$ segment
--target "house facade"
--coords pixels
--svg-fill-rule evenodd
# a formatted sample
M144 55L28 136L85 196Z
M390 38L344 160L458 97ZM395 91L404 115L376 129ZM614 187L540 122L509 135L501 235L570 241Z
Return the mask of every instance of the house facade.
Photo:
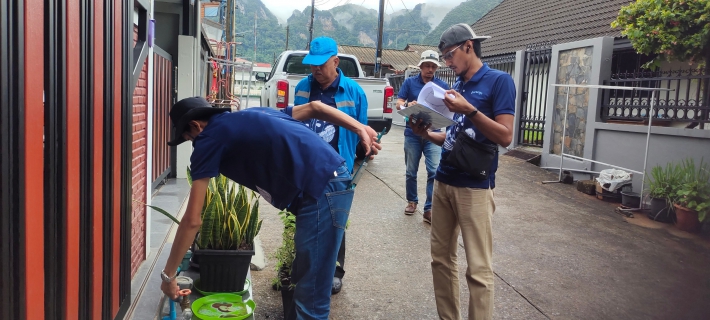
M200 24L200 2L187 0L80 1L76 0L4 0L0 6L0 48L0 101L0 141L0 206L4 212L0 228L0 260L2 264L0 271L0 319L122 319L131 306L131 283L138 268L150 253L151 213L145 207L156 187L167 177L177 175L181 153L189 155L189 148L169 148L165 143L172 134L168 113L175 100L194 95L206 96L208 75L207 60L213 55Z
M482 60L492 67L510 73L516 84L517 94L514 139L511 148L524 147L541 154L541 168L559 169L563 147L565 154L583 158L578 160L564 157L564 168L574 172L579 178L610 167L592 162L601 162L638 171L686 158L710 160L710 109L705 98L710 89L710 76L696 66L679 62L663 62L658 70L643 69L642 65L653 58L638 54L618 29L612 29L610 25L623 5L629 4L630 0L583 0L577 1L505 0L471 26L477 35L492 36L482 43ZM581 88L570 89L568 101L566 88L555 86L567 84L598 85L671 89L652 95L652 91ZM655 104L647 157L645 153L651 100ZM641 188L642 174L633 174L633 188L638 192Z
M658 70L643 69L641 65L653 58L636 53L628 39L622 36L619 29L612 29L610 25L623 5L629 4L629 0L593 0L575 1L573 5L565 1L535 1L505 0L471 26L476 33L493 37L483 43L483 54L488 59L516 52L515 75L518 95L514 145L537 147L542 156L541 166L547 168L560 168L561 152L581 159L564 158L564 168L581 175L598 172L609 167L592 161L605 163L637 171L690 157L697 161L710 159L710 109L704 102L710 87L710 77L693 65L679 62L664 62ZM672 89L667 92L635 90L572 88L567 99L567 88L554 85L579 84ZM643 175L633 174L633 191L640 191ZM647 138L648 122L652 98L654 107L651 133ZM646 156L646 139L649 151Z

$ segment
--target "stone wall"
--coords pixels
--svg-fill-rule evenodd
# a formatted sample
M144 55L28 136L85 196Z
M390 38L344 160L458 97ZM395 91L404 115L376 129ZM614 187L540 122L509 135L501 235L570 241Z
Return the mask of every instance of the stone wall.
M569 101L567 113L567 124L564 139L564 149L566 154L583 157L584 153L585 138L589 103L589 88L569 88ZM572 50L560 51L556 83L561 84L591 84L593 47L586 47ZM567 87L557 87L556 91L553 115L553 139L551 149L552 153L559 155L561 151L561 146L560 142L562 138L565 112L565 105L567 101Z

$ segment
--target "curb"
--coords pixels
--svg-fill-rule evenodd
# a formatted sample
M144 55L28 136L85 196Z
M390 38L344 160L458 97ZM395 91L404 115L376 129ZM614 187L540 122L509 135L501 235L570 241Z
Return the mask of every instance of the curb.
M266 259L261 240L258 234L254 239L254 249L255 253L251 260L250 270L257 271L261 271L267 266Z

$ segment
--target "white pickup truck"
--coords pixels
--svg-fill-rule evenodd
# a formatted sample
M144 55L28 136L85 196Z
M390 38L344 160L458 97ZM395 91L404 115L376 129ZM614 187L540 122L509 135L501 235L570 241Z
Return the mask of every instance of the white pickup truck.
M269 74L256 74L257 80L264 81L265 85L261 95L261 105L281 109L293 104L295 86L300 81L311 73L310 65L304 65L302 61L309 51L284 51L277 58ZM379 133L384 129L390 132L392 120L392 110L395 105L394 92L387 79L365 77L359 62L354 55L338 54L339 60L339 67L345 75L359 84L365 92L368 103L368 125Z

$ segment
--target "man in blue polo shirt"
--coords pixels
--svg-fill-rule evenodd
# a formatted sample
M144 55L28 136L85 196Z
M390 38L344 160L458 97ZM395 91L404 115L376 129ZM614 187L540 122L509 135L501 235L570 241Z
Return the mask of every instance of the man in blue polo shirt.
M423 218L425 222L431 223L431 216L432 196L435 172L440 160L441 152L441 147L413 133L408 123L406 123L404 148L406 169L406 196L408 203L404 211L406 215L411 215L415 212L418 203L417 186L417 176L421 155L424 154L427 173L426 198L423 210ZM418 96L425 84L431 81L444 89L450 89L448 84L435 76L435 72L440 66L438 53L432 50L424 50L418 65L420 72L418 76L406 78L399 91L397 104L400 109L416 104Z
M311 65L311 74L299 82L295 88L294 104L299 105L314 101L320 101L347 114L364 125L367 125L367 98L363 90L356 82L344 75L338 67L339 63L337 44L333 39L326 37L317 37L311 42L308 53L303 60L303 64ZM348 169L352 172L355 159L356 148L360 138L354 133L327 121L316 119L309 119L305 121L307 126L327 142L345 159ZM345 273L345 233L338 253L336 268L332 286L332 293L336 294L342 290L342 279Z
M481 42L489 37L477 36L468 24L457 24L450 27L441 35L439 49L445 62L459 77L452 90L446 91L445 104L454 113L455 124L447 128L446 133L427 132L427 126L419 127L419 123L413 125L413 132L443 147L442 160L437 171L434 189L431 237L432 272L438 316L442 319L461 319L460 312L458 273L456 260L459 230L462 234L468 267L466 277L469 293L469 319L491 319L493 314L494 275L492 268L492 228L491 221L495 208L494 197L495 175L498 165L498 153L494 158L490 166L488 179L480 180L459 168L448 165L446 161L456 141L457 134L463 133L481 143L507 147L512 140L515 99L515 87L511 76L501 71L492 69L481 61Z
M191 174L193 181L185 214L178 228L170 255L162 274L162 291L171 298L177 298L176 271L185 253L190 246L201 224L200 216L209 179L220 174L258 193L275 207L282 210L289 206L296 216L296 232L295 237L296 257L293 263L292 282L296 285L294 295L297 317L301 319L328 319L332 282L336 257L352 201L354 189L350 188L351 176L344 159L316 134L300 121L313 118L324 119L357 133L366 151L376 153L380 147L375 141L377 134L372 128L361 124L344 113L318 102L287 108L283 112L268 108L254 108L232 113L226 109L212 108L203 97L182 99L171 108L170 116L175 129L175 138L168 143L173 146L191 140L194 148L191 157ZM323 219L322 212L330 213L331 217Z

